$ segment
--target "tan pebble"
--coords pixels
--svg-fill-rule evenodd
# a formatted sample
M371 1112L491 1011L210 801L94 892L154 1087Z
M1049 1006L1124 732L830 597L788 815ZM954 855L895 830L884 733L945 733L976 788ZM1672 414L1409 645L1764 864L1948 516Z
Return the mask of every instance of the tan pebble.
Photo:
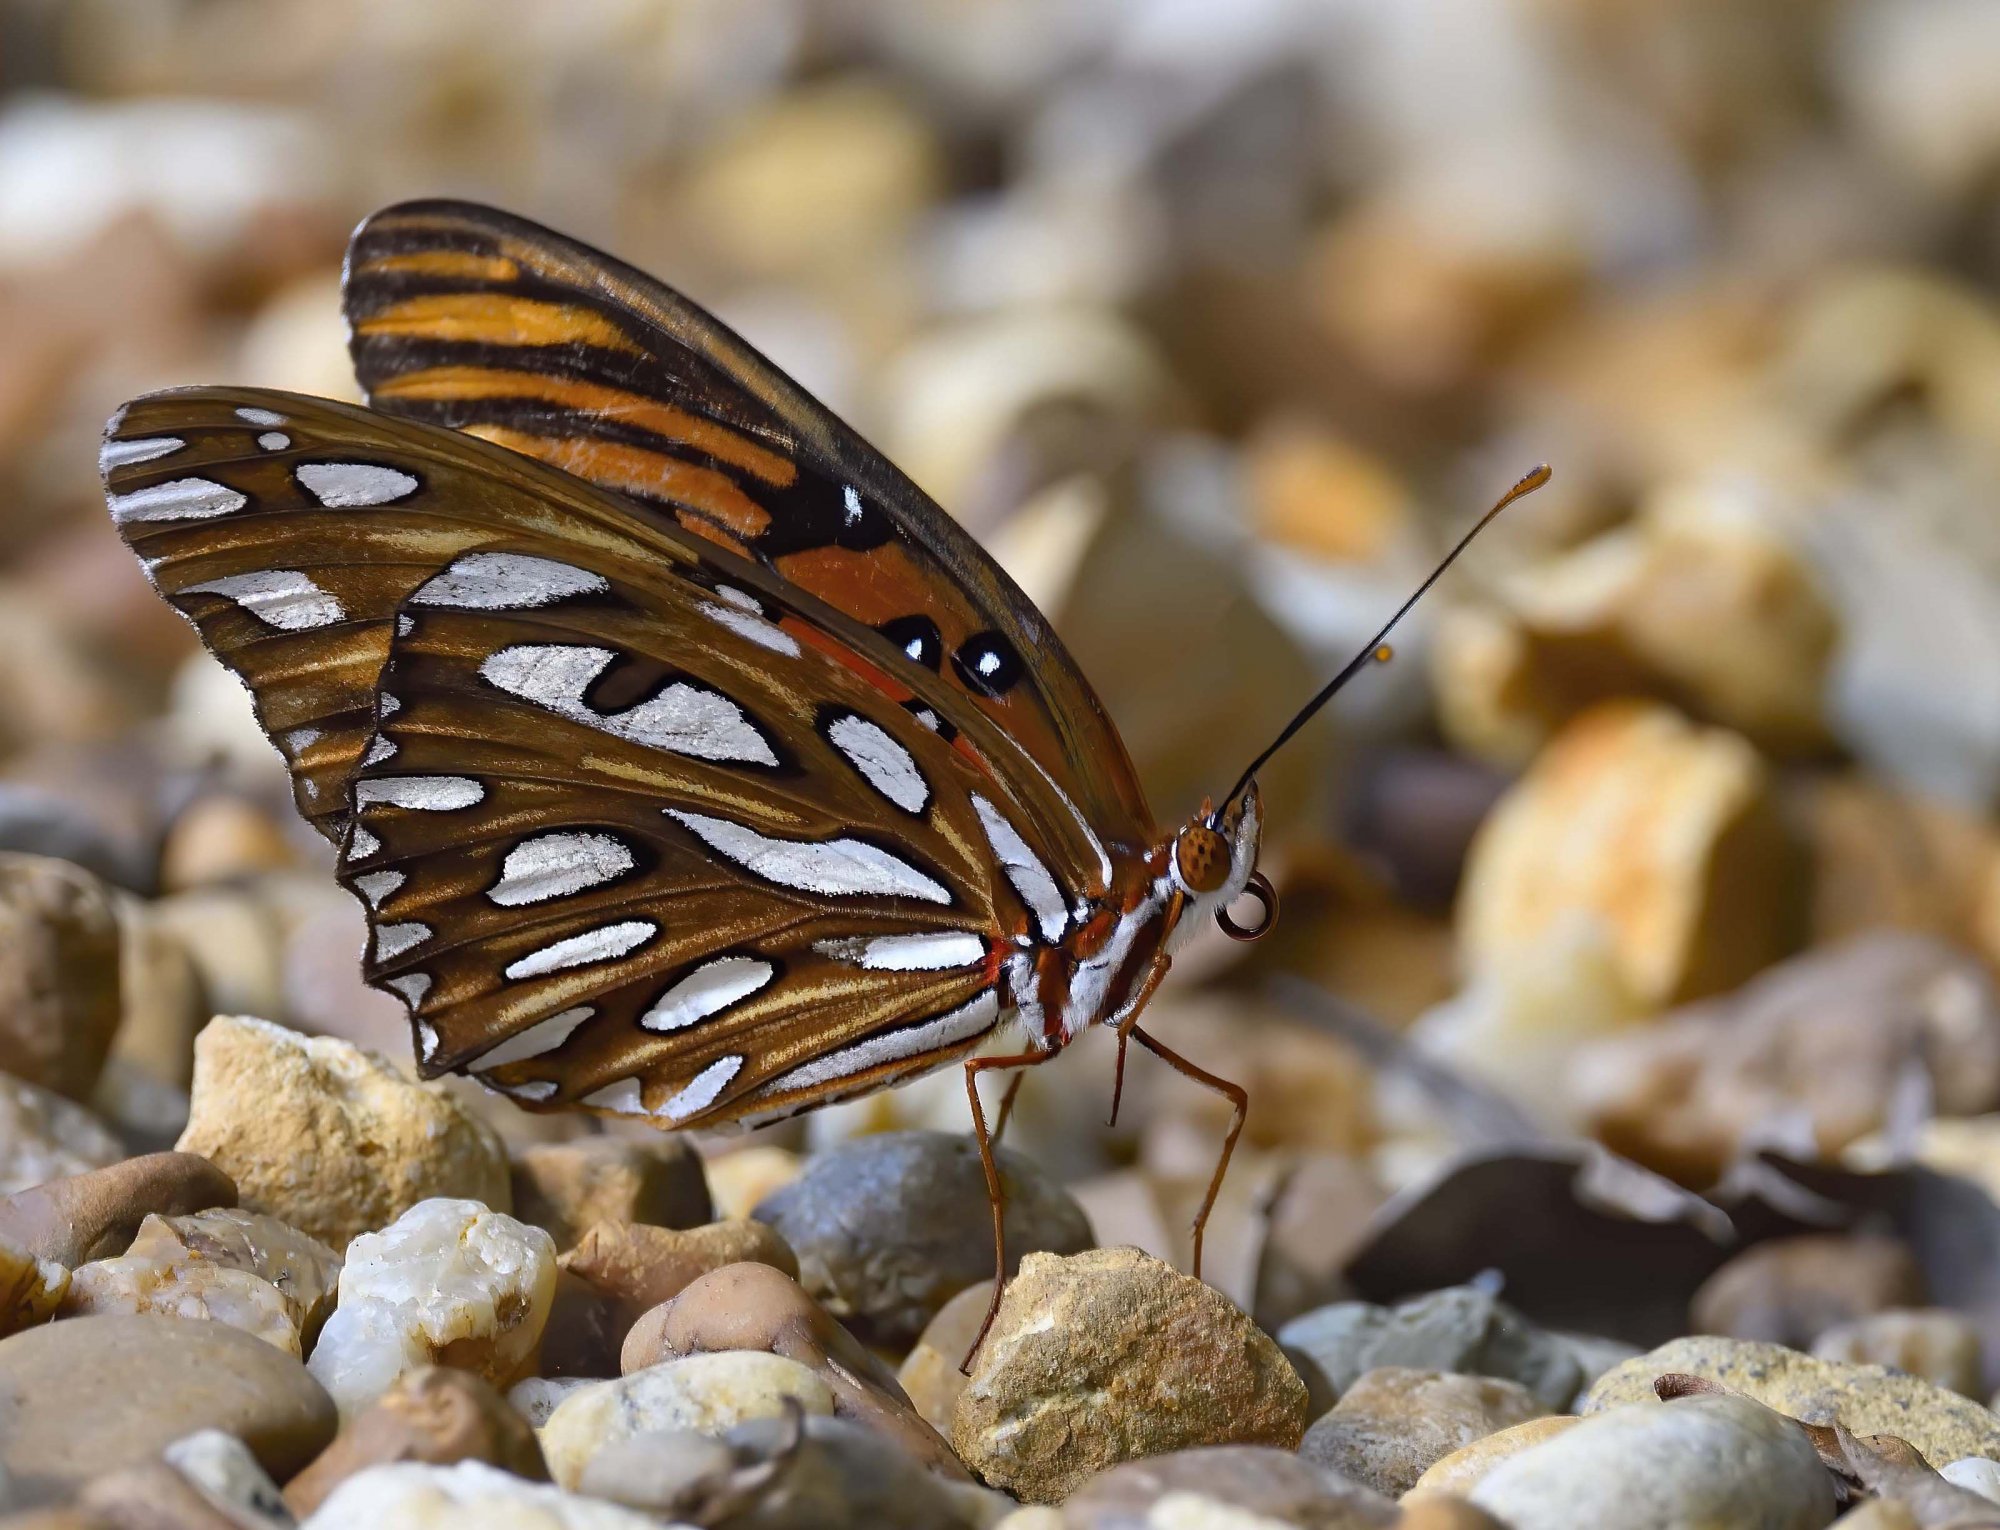
M163 1461L152 1461L109 1472L85 1484L76 1504L92 1524L108 1530L202 1530L242 1530L244 1521L218 1507L191 1482Z
M1357 1379L1331 1411L1312 1424L1299 1447L1303 1458L1394 1498L1410 1490L1429 1467L1451 1453L1489 1435L1541 1415L1541 1404L1521 1385L1500 1379L1389 1366L1370 1370Z
M1402 1512L1394 1523L1393 1530L1511 1530L1487 1512L1460 1498L1438 1494L1426 1493L1405 1498L1402 1502Z
M110 888L89 872L68 862L12 852L0 852L0 1053L10 1074L74 1099L86 1099L109 1051L120 1017L120 928Z
M9 1239L36 1254L72 1266L125 1252L147 1215L180 1215L235 1205L238 1195L231 1179L206 1159L186 1151L146 1155L0 1197L0 1238Z
M1897 1238L1873 1236L1807 1235L1765 1241L1737 1255L1708 1278L1690 1300L1690 1326L1697 1332L1806 1348L1826 1329L1885 1309L1914 1305L1923 1299L1922 1275L1912 1251Z
M354 1418L323 1453L285 1486L284 1499L294 1514L302 1518L312 1513L342 1480L367 1467L403 1460L447 1464L463 1460L484 1461L528 1480L546 1480L548 1473L532 1427L499 1392L481 1378L456 1368L425 1367L402 1374L372 1406Z
M438 1087L409 1082L384 1060L337 1039L303 1037L282 1027L247 1017L219 1016L198 1037L191 1118L179 1146L203 1154L236 1178L244 1206L270 1214L342 1252L356 1235L387 1226L416 1203L431 1197L465 1197L502 1212L511 1204L507 1168L498 1139Z
M929 1323L899 1369L896 1377L920 1415L936 1429L948 1433L957 1402L969 1378L960 1371L989 1307L993 1283L987 1280L967 1288L949 1301Z
M284 933L277 911L243 889L210 887L161 898L148 906L148 919L167 937L178 943L192 964L206 999L207 1012L199 1018L204 1023L217 1013L270 1014L286 1012L287 1004L282 964Z
M0 1338L51 1320L70 1286L71 1272L58 1262L36 1256L17 1245L0 1238Z
M1942 1309L1882 1311L1823 1330L1813 1342L1811 1351L1816 1358L1851 1363L1879 1365L1909 1373L1975 1399L1984 1396L1982 1343L1978 1326L1963 1313Z
M515 1215L550 1232L561 1251L571 1248L586 1229L599 1222L635 1223L670 1228L693 1228L709 1221L712 1211L700 1157L679 1137L659 1135L646 1141L600 1137L526 1147L517 1154L511 1167Z
M1513 1425L1484 1436L1437 1459L1426 1468L1409 1490L1410 1494L1466 1494L1500 1461L1559 1435L1579 1421L1575 1415L1552 1415Z
M1922 1530L1923 1522L1911 1507L1899 1500L1878 1498L1864 1501L1834 1522L1830 1530Z
M1215 1290L1130 1247L1066 1255L1030 1254L1009 1287L952 1419L952 1441L960 1457L989 1483L1030 1502L1058 1502L1096 1472L1126 1460L1204 1445L1251 1443L1296 1448L1306 1423L1307 1389L1272 1340Z
M673 1298L699 1277L728 1265L749 1262L766 1264L796 1279L799 1272L797 1258L776 1230L761 1222L737 1219L681 1229L608 1221L590 1226L560 1260L563 1270L585 1282L619 1309L615 1324L620 1339L641 1313Z
M263 872L296 868L302 857L282 827L259 806L235 795L210 795L196 799L175 818L162 845L159 872L160 886L167 894L236 880Z
M644 1314L628 1334L621 1355L621 1370L625 1375L690 1354L760 1350L780 1355L809 1367L830 1389L838 1415L870 1427L934 1470L963 1477L964 1469L942 1436L922 1418L889 1370L787 1274L761 1263L735 1264L700 1277L670 1301Z
M714 1202L714 1213L718 1220L746 1220L763 1199L797 1178L804 1165L800 1155L779 1147L751 1146L705 1158L705 1174Z
M1123 1530L1129 1526L1258 1529L1297 1525L1330 1526L1345 1530L1384 1530L1398 1519L1395 1504L1372 1490L1322 1470L1293 1453L1262 1445L1217 1445L1176 1451L1119 1464L1100 1472L1064 1500L1062 1515L1070 1530Z
M120 900L122 1017L112 1047L111 1058L134 1064L150 1076L185 1090L191 1080L194 1037L213 1012L193 959L180 939L151 916L150 905L129 897Z

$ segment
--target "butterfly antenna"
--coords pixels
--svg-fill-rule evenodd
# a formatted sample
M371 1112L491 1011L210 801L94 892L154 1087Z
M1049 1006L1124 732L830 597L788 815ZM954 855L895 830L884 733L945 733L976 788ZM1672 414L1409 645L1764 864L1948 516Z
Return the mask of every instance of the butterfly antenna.
M1392 655L1384 640L1476 538L1509 505L1546 485L1553 474L1545 463L1527 472L1465 533L1409 597L1359 652L1293 717L1270 745L1254 758L1222 801L1235 800L1263 765L1360 671L1372 662L1385 661Z

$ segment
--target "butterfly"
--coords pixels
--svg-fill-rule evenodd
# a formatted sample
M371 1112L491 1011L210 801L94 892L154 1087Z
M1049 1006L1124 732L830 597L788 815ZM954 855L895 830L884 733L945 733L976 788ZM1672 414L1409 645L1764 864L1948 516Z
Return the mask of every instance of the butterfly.
M342 296L366 408L267 390L204 386L146 395L113 416L100 454L110 516L156 587L251 692L258 721L286 760L298 811L338 849L337 878L367 909L366 980L408 1005L422 1074L464 1073L531 1110L580 1109L675 1128L762 1125L961 1062L993 1208L997 1269L1004 1275L1000 1185L977 1081L982 1072L1038 1066L1093 1024L1135 1041L1230 1100L1235 1113L1196 1229L1195 1252L1248 1106L1243 1090L1181 1058L1137 1023L1180 938L1207 917L1252 938L1276 916L1275 896L1259 873L1258 766L1378 649L1371 643L1214 804L1162 832L1107 712L1039 610L955 522L870 446L720 323L672 290L612 258L523 219L476 205L428 200L391 207L363 222L349 244ZM1238 926L1228 911L1247 892L1264 904L1261 924Z

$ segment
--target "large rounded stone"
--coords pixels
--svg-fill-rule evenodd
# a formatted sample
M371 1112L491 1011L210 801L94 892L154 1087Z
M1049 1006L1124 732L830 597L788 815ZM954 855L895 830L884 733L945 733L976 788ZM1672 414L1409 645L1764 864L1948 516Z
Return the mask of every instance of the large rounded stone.
M1481 1438L1536 1417L1544 1411L1523 1386L1500 1379L1385 1366L1362 1375L1329 1413L1318 1419L1306 1433L1299 1450L1305 1459L1392 1497L1408 1492L1433 1463Z
M104 1316L72 1319L25 1331L0 1342L0 1467L26 1502L47 1502L66 1496L94 1475L153 1459L169 1443L201 1428L217 1428L244 1441L273 1478L283 1481L331 1442L338 1422L332 1401L295 1357L225 1324L165 1317Z
M9 1073L73 1098L86 1098L107 1056L120 1016L120 930L112 893L94 875L65 861L0 851L0 1057Z
M951 1295L992 1274L992 1232L984 1175L976 1147L969 1137L914 1131L879 1134L844 1143L812 1157L799 1178L758 1204L754 1217L775 1227L798 1256L802 1282L811 1293L866 1341L897 1350L909 1346ZM1005 1201L1005 1227L1010 1274L1033 1252L1074 1253L1090 1247L1094 1238L1081 1206L1028 1160L1002 1150L998 1155Z
M1791 1417L1814 1423L1839 1421L1856 1435L1891 1434L1910 1442L1935 1468L1970 1455L2000 1459L2000 1417L1969 1399L1923 1380L1879 1367L1817 1359L1778 1345L1709 1337L1679 1338L1613 1368L1588 1390L1579 1411L1587 1415L1652 1398L1654 1378L1666 1373L1686 1373L1717 1381Z
M416 1203L434 1197L464 1197L503 1212L511 1205L508 1168L498 1139L438 1086L412 1083L382 1059L342 1041L307 1037L255 1018L221 1016L205 1027L197 1041L191 1117L179 1148L201 1154L236 1179L243 1206L275 1216L340 1252L358 1235L385 1227Z
M1803 1431L1791 1421L1741 1396L1706 1396L1668 1404L1639 1403L1602 1413L1500 1463L1470 1490L1469 1500L1516 1530L1675 1530L1698 1525L1756 1526L1760 1530L1818 1530L1832 1522L1836 1511L1832 1480Z
M1121 1462L1204 1445L1258 1444L1295 1449L1306 1424L1307 1389L1274 1343L1220 1293L1133 1248L1116 1248L1071 1256L1031 1255L1011 1284L954 1412L951 1437L960 1457L989 1483L1037 1504L1058 1502L1098 1471Z

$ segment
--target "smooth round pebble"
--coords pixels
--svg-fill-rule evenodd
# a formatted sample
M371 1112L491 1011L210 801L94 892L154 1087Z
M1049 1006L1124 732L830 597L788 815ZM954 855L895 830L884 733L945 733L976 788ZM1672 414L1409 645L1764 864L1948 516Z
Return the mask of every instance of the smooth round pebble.
M1810 1349L1815 1358L1851 1364L1872 1364L1900 1370L1971 1398L1983 1397L1983 1346L1979 1326L1963 1313L1942 1309L1896 1309L1875 1313L1822 1331Z
M631 1222L601 1221L589 1227L560 1258L561 1267L619 1305L626 1314L625 1328L641 1313L675 1297L697 1278L728 1265L749 1262L766 1264L796 1279L799 1273L797 1257L776 1230L758 1221L746 1219L719 1221L682 1229Z
M1466 1495L1513 1530L1683 1530L1690 1525L1727 1525L1766 1530L1820 1530L1836 1516L1832 1480L1803 1431L1792 1421L1744 1397L1698 1396L1671 1403L1637 1403L1587 1417L1574 1427L1502 1462Z
M1391 1499L1321 1469L1291 1453L1269 1447L1234 1445L1178 1451L1115 1466L1093 1477L1063 1502L1062 1515L1066 1530L1141 1530L1152 1524L1330 1525L1365 1530L1396 1525L1399 1511Z
M1030 1502L1058 1503L1095 1473L1120 1462L1204 1445L1256 1444L1296 1448L1306 1422L1307 1390L1273 1341L1216 1290L1133 1248L1114 1248L1070 1256L1030 1255L1007 1291L952 1420L952 1442L962 1460L984 1480Z
M1518 1384L1493 1378L1384 1366L1360 1376L1337 1405L1308 1429L1298 1449L1305 1459L1393 1498L1408 1492L1431 1464L1476 1440L1538 1416L1543 1410L1533 1396Z
M10 1074L74 1099L87 1098L109 1052L121 1013L119 968L121 935L113 894L102 881L78 865L42 856L0 851L0 1053Z
M554 1246L548 1234L469 1200L436 1199L418 1203L381 1232L354 1239L341 1273L338 1304L311 1354L310 1368L347 1416L373 1404L402 1373L430 1363L473 1371L500 1388L520 1378L535 1354L552 1300L556 1274Z
M700 1157L683 1138L661 1134L647 1140L598 1136L569 1142L534 1144L521 1149L512 1160L513 1215L552 1234L559 1250L569 1250L592 1224L607 1222L650 1225L666 1228L694 1228L710 1221L713 1211Z
M838 1145L809 1158L800 1177L760 1202L753 1216L775 1227L798 1257L802 1284L831 1312L866 1342L899 1351L908 1347L950 1296L993 1274L992 1229L983 1171L975 1145L964 1135L919 1131L881 1133ZM1005 1197L1005 1232L1010 1274L1031 1252L1075 1253L1093 1246L1089 1221L1073 1197L1026 1158L1002 1150L997 1154Z
M274 1479L283 1481L332 1441L338 1420L331 1398L296 1359L228 1325L166 1317L75 1317L0 1340L0 1464L26 1503L57 1499L99 1473L148 1461L170 1442L198 1429L215 1428L240 1438Z
M505 1396L510 1406L532 1427L539 1430L562 1402L579 1389L597 1385L607 1378L567 1376L555 1378L529 1377L523 1379L507 1390Z
M789 1398L810 1414L832 1415L833 1395L821 1377L797 1362L764 1352L746 1351L696 1355L652 1367L612 1381L577 1389L558 1405L539 1433L552 1476L565 1487L575 1487L591 1457L610 1443L639 1433L685 1429L717 1435L748 1418L782 1416Z
M1939 1469L1939 1475L1952 1484L1978 1494L1989 1501L2000 1503L2000 1463L1988 1458L1968 1457L1947 1464Z
M404 1463L372 1467L345 1480L301 1526L301 1530L541 1530L663 1530L654 1518L620 1506L568 1494L546 1484L532 1483L481 1462L466 1461L446 1466Z
M1514 1455L1554 1438L1580 1421L1576 1415L1549 1415L1505 1428L1482 1437L1434 1461L1418 1479L1409 1492L1464 1495L1498 1464Z
M148 1215L174 1216L236 1205L236 1188L229 1177L203 1158L182 1151L144 1155L0 1197L0 1236L38 1255L72 1267L125 1252Z
M960 1369L970 1351L990 1303L992 1282L986 1279L952 1297L927 1326L898 1369L897 1380L921 1416L940 1432L948 1433L957 1402L969 1379Z

